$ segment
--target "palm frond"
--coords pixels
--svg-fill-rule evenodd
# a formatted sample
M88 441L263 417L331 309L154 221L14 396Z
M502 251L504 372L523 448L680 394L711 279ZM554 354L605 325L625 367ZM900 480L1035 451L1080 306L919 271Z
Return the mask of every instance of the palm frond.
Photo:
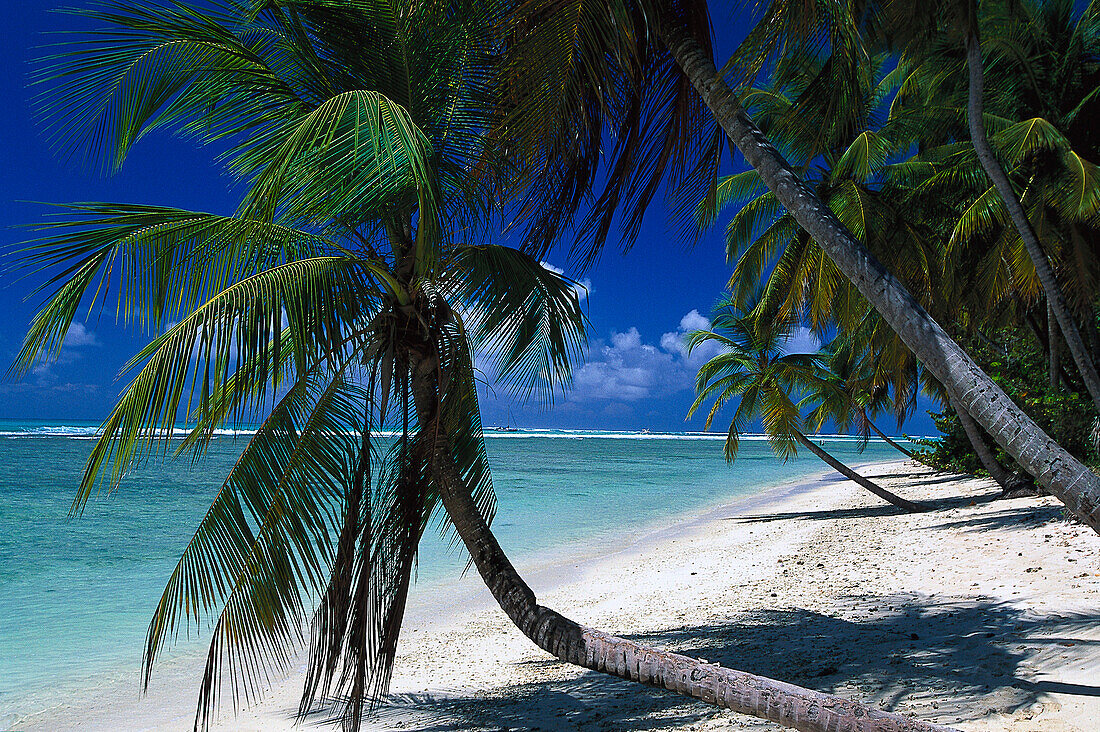
M86 203L66 206L61 219L40 228L52 234L31 242L16 253L21 268L48 278L31 293L50 292L47 303L37 312L13 368L20 375L41 358L55 357L72 321L81 305L91 310L105 305L108 291L117 290L117 317L124 323L138 322L146 332L158 332L169 320L180 317L235 282L277 264L334 252L339 246L323 236L269 222L161 207L126 204ZM87 294L92 286L96 288L89 301Z
M463 247L456 254L454 268L443 281L443 287L454 292L456 301L462 303L466 326L473 347L490 355L490 362L498 378L522 394L535 393L547 404L552 403L555 390L570 383L573 366L580 357L587 338L587 322L579 301L579 284L548 269L531 256L512 248L490 245Z
M271 380L276 388L285 364L278 361L282 354L282 332L284 328L294 335L293 365L300 374L324 359L336 363L356 325L369 313L368 287L364 286L362 262L339 257L320 257L283 264L248 277L219 293L133 358L127 369L145 362L109 416L87 462L73 510L79 514L104 470L111 464L109 487L114 488L134 459L143 454L157 438L172 434L182 406L185 415L195 411L202 414L213 408L211 396L214 385L238 374L238 385L253 394L259 390L245 386ZM254 372L245 375L239 368L250 365Z

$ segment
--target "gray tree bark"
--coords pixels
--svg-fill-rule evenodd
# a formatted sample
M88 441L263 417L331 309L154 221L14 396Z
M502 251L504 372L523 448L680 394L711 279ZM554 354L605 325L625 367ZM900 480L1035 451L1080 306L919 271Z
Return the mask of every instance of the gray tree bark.
M980 42L975 32L967 35L966 47L969 76L968 119L973 146L983 169L993 183L1006 207L1034 266L1047 299L1048 308L1052 309L1068 349L1098 412L1100 412L1100 378L1052 268L1016 193L988 141L982 116L983 112L984 71ZM1049 336L1052 364L1057 346L1056 332L1050 331Z
M421 426L436 436L430 467L445 509L489 591L514 624L536 645L564 662L631 681L665 689L713 705L761 718L804 732L958 732L950 728L876 709L862 704L678 654L666 652L581 625L538 603L535 595L515 569L499 545L462 480L449 449L447 433L436 420L440 404L436 390L436 361L427 359L414 370L413 391Z
M983 467L1000 486L1005 493L1028 487L1029 481L1024 477L1014 473L1003 466L996 458L986 442L980 427L954 397L949 397L951 405L958 417L969 440Z
M896 495L857 473L838 460L799 431L797 437L800 443L833 469L885 501L908 512L919 512L927 510L927 508Z
M1048 299L1047 304L1048 350L1049 360L1048 366L1050 386L1054 391L1061 388L1061 375L1060 352L1058 336L1058 324L1052 307Z
M661 24L658 29L667 47L733 143L773 193L938 380L952 390L968 413L992 435L999 444L1076 516L1100 533L1100 478L1053 441L987 376L884 266L870 254L805 183L748 117L724 79L718 74L711 57L680 26Z

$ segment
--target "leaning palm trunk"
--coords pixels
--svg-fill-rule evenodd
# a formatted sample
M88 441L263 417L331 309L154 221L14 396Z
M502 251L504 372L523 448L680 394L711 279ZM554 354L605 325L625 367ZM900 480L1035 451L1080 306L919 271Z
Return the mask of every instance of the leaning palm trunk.
M662 688L714 705L767 720L804 732L950 732L950 728L879 710L855 702L693 658L655 649L581 625L538 603L535 595L512 565L495 538L464 483L448 448L448 436L438 420L439 402L435 378L437 373L435 359L425 359L414 370L413 391L418 414L426 433L436 435L429 468L447 514L494 598L513 623L536 645L564 662L631 681Z
M955 392L964 408L1030 473L1077 516L1100 534L1100 478L1046 435L966 354L890 272L875 259L804 182L750 119L723 78L718 73L710 56L682 28L663 24L659 30L670 51L730 139L768 187L884 319L936 378Z
M1100 378L1052 268L1017 195L988 142L983 119L983 100L984 74L980 40L974 32L967 36L966 45L969 74L968 118L972 142L983 170L993 183L1005 205L1033 264L1047 300L1048 308L1052 310L1064 340L1098 412L1100 412ZM1052 369L1056 364L1057 334L1054 329L1049 329L1049 341ZM1057 379L1057 371L1051 373L1052 383Z
M800 444L807 448L817 457L848 479L856 483L887 502L908 512L919 512L927 510L927 508L896 495L878 485L872 481L862 476L835 458L801 432L797 432L796 436Z
M915 454L895 441L879 429L870 418L864 409L863 416L872 431L882 440L892 447L906 455L910 458L919 462L922 462Z
M1025 477L1013 473L1003 466L996 458L986 442L980 427L959 403L953 397L950 402L959 419L968 438L983 467L1000 486L1005 493L1028 487L1029 482Z
M1061 388L1061 368L1060 349L1058 339L1058 326L1053 307L1048 299L1047 304L1047 323L1049 360L1048 365L1050 387L1053 391Z

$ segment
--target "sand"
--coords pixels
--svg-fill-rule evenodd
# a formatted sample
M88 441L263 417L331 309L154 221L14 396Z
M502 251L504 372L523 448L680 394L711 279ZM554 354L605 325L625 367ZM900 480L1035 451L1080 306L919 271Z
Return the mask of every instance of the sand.
M936 506L932 512L904 516L848 481L829 475L808 484L781 487L653 531L608 555L556 557L551 566L522 568L541 602L580 622L657 646L968 730L1096 732L1100 724L1100 536L1066 518L1053 498L993 500L1000 491L987 480L932 472L913 463L878 464L866 469L892 490ZM390 698L367 727L379 730L641 730L780 729L775 725L562 664L535 647L508 622L473 573L441 593L416 596L401 644ZM132 683L105 685L93 699L68 703L16 724L18 730L189 730L198 678L197 658L179 660L158 676L150 695L138 699ZM299 670L274 683L264 701L236 715L224 709L216 730L290 730L301 682ZM334 729L323 715L314 715L300 729Z

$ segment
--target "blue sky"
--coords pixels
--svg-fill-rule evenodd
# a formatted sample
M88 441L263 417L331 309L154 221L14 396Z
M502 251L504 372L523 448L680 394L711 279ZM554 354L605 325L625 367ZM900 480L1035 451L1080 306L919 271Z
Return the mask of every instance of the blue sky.
M700 358L687 358L680 343L683 331L706 325L705 318L729 276L721 230L705 233L693 247L684 243L659 202L651 208L635 247L625 256L613 240L596 266L582 276L588 289L586 303L592 329L588 358L576 373L574 388L557 399L551 411L514 401L501 391L485 390L483 402L485 424L582 428L678 430L701 428L701 420L684 421L693 397L692 380ZM0 36L0 168L6 172L0 184L0 246L8 249L31 235L24 227L43 220L49 208L32 202L112 201L165 205L224 214L233 212L237 199L230 180L214 163L210 150L162 135L151 135L136 146L121 172L108 178L57 158L34 120L27 74L49 31L67 27L73 21L50 11L58 0L34 0L10 6ZM109 309L75 325L57 361L37 369L18 382L0 381L0 419L104 419L124 384L118 377L121 367L144 342L139 332L120 327ZM12 272L10 257L0 261L0 358L5 368L14 358L39 299L25 300L36 283ZM714 16L724 47L730 47L745 31L734 13L718 9ZM922 412L905 429L916 434L932 433L931 421ZM547 257L550 265L562 267L565 254ZM893 432L892 419L884 419L880 426ZM812 337L802 337L801 346L813 346Z

